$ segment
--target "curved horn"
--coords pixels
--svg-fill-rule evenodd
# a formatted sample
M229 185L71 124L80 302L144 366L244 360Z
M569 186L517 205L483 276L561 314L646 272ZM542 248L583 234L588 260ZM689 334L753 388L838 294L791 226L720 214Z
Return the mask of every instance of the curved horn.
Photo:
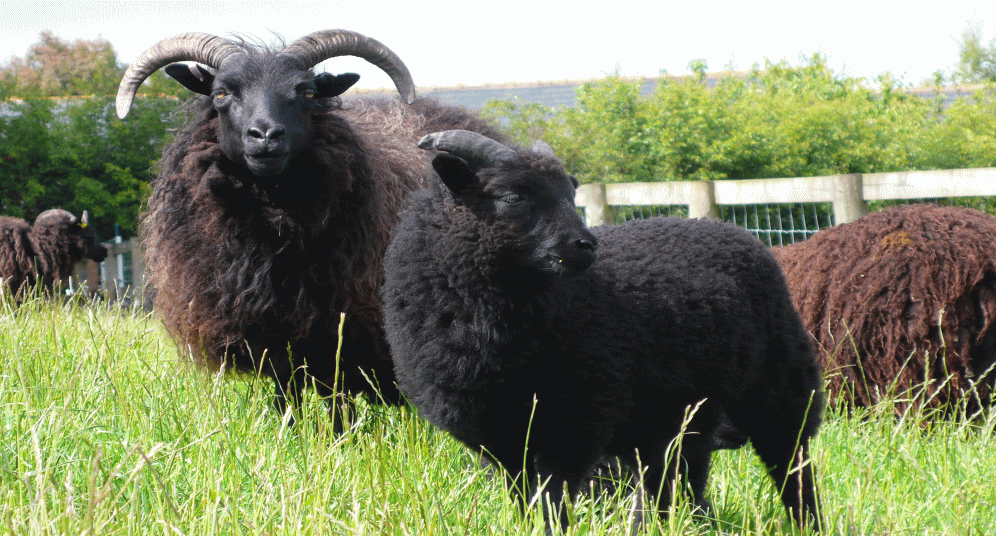
M551 147L545 142L541 140L535 140L531 147L531 151L537 155L549 157L556 158Z
M314 32L296 40L279 54L299 60L306 68L310 68L329 58L346 55L359 57L378 67L390 76L404 100L410 105L415 99L415 88L409 70L398 56L387 47L378 41L355 32L339 29Z
M479 133L465 130L450 130L426 135L418 143L418 147L429 150L433 149L447 152L465 160L472 166L476 168L493 167L515 156L515 151L500 143Z
M71 224L75 222L77 218L72 213L60 208L52 209L44 211L38 215L35 219L36 224L47 220L60 218L67 221Z
M129 66L120 83L116 99L116 107L118 118L123 119L127 116L136 93L143 81L160 68L177 61L195 61L209 66L214 69L219 69L222 63L233 54L241 53L242 49L230 40L210 34L202 33L185 33L160 41L145 51Z

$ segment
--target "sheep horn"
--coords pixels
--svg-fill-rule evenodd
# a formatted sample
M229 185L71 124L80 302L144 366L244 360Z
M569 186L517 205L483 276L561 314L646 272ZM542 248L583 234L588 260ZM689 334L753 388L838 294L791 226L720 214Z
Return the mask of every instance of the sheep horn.
M461 158L477 169L495 166L515 156L515 151L500 143L479 133L465 130L450 130L426 135L419 141L418 146L423 149L445 151Z
M67 220L72 224L77 218L71 213L63 209L57 208L55 209L51 209L44 211L35 218L35 223L37 223L51 219L60 218Z
M355 32L339 29L314 32L297 39L279 54L299 60L306 68L310 68L329 58L346 55L359 57L373 64L388 74L407 103L411 104L415 98L415 86L408 69L399 57L387 47L378 41Z
M158 42L144 52L129 66L120 83L116 99L116 110L119 118L124 119L128 114L138 88L154 72L168 64L180 61L195 61L206 65L214 69L219 69L222 63L231 56L241 52L241 48L230 40L210 34L202 33L184 33Z
M531 147L532 152L537 155L555 158L552 148L545 142L541 140L535 140Z

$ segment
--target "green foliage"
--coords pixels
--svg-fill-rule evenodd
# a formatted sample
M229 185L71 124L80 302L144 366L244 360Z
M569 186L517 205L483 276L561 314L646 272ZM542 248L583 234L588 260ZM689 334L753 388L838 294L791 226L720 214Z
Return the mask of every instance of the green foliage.
M186 92L178 84L159 72L142 88L127 121L119 121L114 114L113 97L124 68L118 65L113 47L104 39L64 41L49 32L44 32L23 58L16 58L0 69L0 185L0 214L30 219L48 208L62 207L76 214L88 209L100 240L112 239L116 223L126 237L136 235L138 214L161 147L167 140L166 126L176 106L176 96Z
M993 90L983 91L943 111L936 101L905 93L900 82L887 73L870 85L865 80L838 76L829 67L824 56L816 54L793 67L784 60L757 65L744 75L727 75L712 89L705 84L705 61L690 62L697 75L664 78L652 95L640 96L641 81L626 80L617 75L579 87L576 108L552 109L509 102L492 102L484 109L485 114L502 119L520 144L542 137L561 155L569 171L585 182L646 182L650 181L765 178L996 166L996 119Z
M963 31L959 45L959 62L954 77L956 81L963 83L976 83L985 82L996 83L996 36L987 44L983 43L983 34L981 22L969 22L969 27Z
M917 169L942 169L988 167L996 166L996 89L978 89L971 97L959 99L942 114L933 118L929 128L923 135L920 150L914 156L913 161Z
M45 31L40 34L39 42L33 45L24 57L14 57L9 64L0 70L0 80L13 82L15 96L68 96L105 95L114 93L123 70L117 63L116 56L109 42L104 39L64 41L49 31Z
M100 240L112 239L116 223L126 237L136 235L139 209L152 175L151 168L159 156L159 148L166 140L166 119L175 107L175 100L162 97L138 98L127 122L114 117L113 100L109 96L71 99L50 99L36 98L6 102L7 115L0 124L0 136L4 141L0 154L0 214L31 219L44 210L55 207L65 208L77 215L88 209Z

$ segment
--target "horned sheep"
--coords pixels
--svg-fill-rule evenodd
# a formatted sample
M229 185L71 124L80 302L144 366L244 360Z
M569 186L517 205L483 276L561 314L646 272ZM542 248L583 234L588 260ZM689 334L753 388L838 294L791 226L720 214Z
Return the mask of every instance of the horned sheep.
M869 214L855 221L820 231L804 242L775 250L805 325L815 340L832 396L863 407L889 397L900 412L912 406L953 409L961 402L970 414L991 404L996 364L996 218L972 209L921 204L900 206Z
M702 507L715 432L725 411L731 422L748 436L782 493L782 501L797 523L818 527L818 507L808 444L820 424L822 382L817 361L774 258L755 238L730 224L664 218L586 230L573 204L576 184L545 144L518 151L469 132L453 131L427 136L419 146L443 151L431 161L439 179L411 200L385 257L385 320L400 389L425 418L505 470L521 505L536 497L542 482L549 496L548 529L566 521L563 502L577 496L598 464L617 457L644 477L643 488L666 508L672 487L663 481L680 475L695 502ZM670 442L681 435L681 461L666 461ZM685 414L700 403L689 424L682 437Z
M158 42L136 60L120 82L117 112L123 119L141 82L162 67L188 89L201 95L189 105L191 119L164 151L140 227L146 251L149 282L156 291L154 306L179 345L208 367L260 374L274 380L278 410L297 403L307 379L313 379L317 392L331 400L334 386L342 392L369 393L377 400L400 401L383 331L379 290L382 280L382 258L390 233L409 193L426 185L428 163L415 144L423 134L441 128L468 128L500 139L499 131L462 108L444 106L430 100L416 100L412 79L402 60L379 41L345 30L318 31L277 49L207 34L184 34ZM338 96L359 79L357 75L314 74L312 67L325 59L345 55L361 57L389 74L404 100L353 100L344 105ZM340 313L345 314L340 363L336 359Z
M97 241L93 228L88 226L88 217L85 211L81 220L64 209L50 209L39 214L31 225L19 218L0 216L0 275L3 285L16 294L38 284L45 290L50 292L59 284L66 284L76 265L84 259L90 259L101 263L107 256L107 249Z

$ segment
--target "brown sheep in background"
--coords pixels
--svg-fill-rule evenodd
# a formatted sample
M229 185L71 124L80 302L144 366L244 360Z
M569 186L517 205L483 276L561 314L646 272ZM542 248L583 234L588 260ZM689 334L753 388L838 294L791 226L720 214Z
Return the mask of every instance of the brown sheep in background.
M895 395L899 412L913 405L934 409L965 400L971 413L987 406L991 402L996 355L996 218L977 210L930 205L907 205L872 213L853 222L827 229L798 244L774 249L804 323L816 341L832 397L848 399L860 407L874 404L889 392Z
M118 95L118 116L126 114L135 91L145 78L162 67L188 89L206 96L190 101L188 123L164 151L141 225L147 260L147 280L156 292L154 307L182 349L210 368L258 374L274 380L276 408L282 412L297 403L309 377L320 396L331 399L335 391L372 394L375 400L400 401L383 327L379 289L383 279L382 261L390 233L409 193L425 186L429 172L426 155L415 147L422 134L445 128L466 128L500 138L500 132L466 110L415 98L414 85L402 61L380 42L343 29L312 33L276 50L206 34L185 34L159 42L138 58L123 78ZM390 74L404 100L350 100L345 106L338 98L359 76L314 74L311 67L327 58L345 55L360 56ZM336 362L340 312L345 313L341 360ZM172 63L185 60L203 63L215 70ZM329 407L338 430L342 421L334 417L335 403Z
M39 283L47 291L53 291L57 282L65 285L75 266L85 258L100 262L107 257L107 249L97 242L94 230L88 226L86 212L81 220L67 211L60 209L51 209L40 214L31 226L22 219L0 216L0 273L4 286L9 287L13 293L22 292Z

